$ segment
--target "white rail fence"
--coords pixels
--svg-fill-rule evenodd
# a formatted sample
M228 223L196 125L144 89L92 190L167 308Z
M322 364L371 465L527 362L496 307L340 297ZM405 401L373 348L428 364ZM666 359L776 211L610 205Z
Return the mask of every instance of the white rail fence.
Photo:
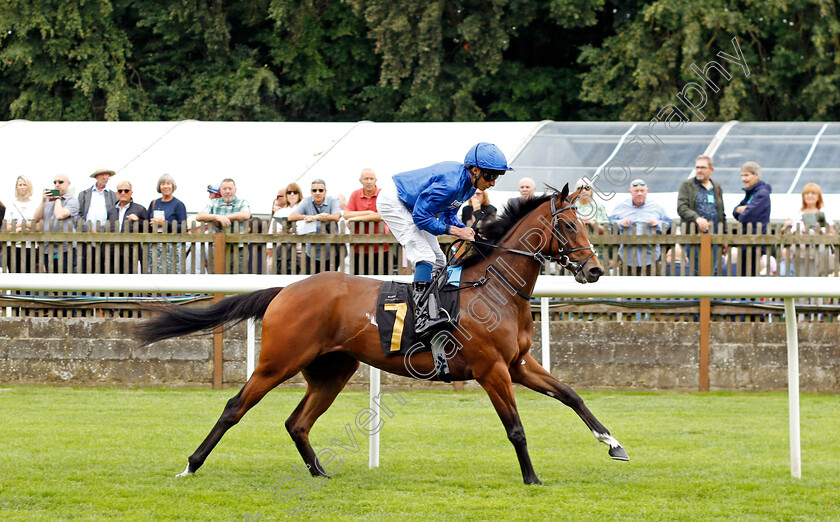
M542 298L543 317L547 317L548 297L607 298L783 298L785 303L788 369L790 454L792 476L801 478L801 452L800 448L798 340L794 299L819 297L840 298L840 278L804 277L777 278L755 277L605 277L595 284L580 285L570 277L539 276L533 295ZM0 290L176 293L187 292L232 294L249 292L275 286L287 286L308 276L268 275L164 275L14 274L0 274ZM378 403L373 400L379 393L380 377L378 368L370 368L370 406L378 416ZM254 323L250 321L248 330L247 353L247 369L249 378L253 371L255 347ZM374 468L379 466L379 433L370 436L369 467ZM549 347L548 321L542 321L542 347ZM542 349L542 365L550 369L549 349ZM375 279L409 281L411 276L383 277Z

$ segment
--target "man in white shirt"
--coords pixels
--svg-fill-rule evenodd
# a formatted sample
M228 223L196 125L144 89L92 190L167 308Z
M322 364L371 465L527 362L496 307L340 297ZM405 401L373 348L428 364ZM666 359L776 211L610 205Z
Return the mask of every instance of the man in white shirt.
M114 192L106 188L106 186L111 176L115 175L115 171L107 169L100 168L89 176L97 181L93 186L79 193L77 197L79 201L80 209L80 217L86 222L92 222L94 231L99 223L104 225L109 220L109 216L117 202L117 197Z
M97 181L93 186L79 193L77 197L79 202L79 215L85 223L82 230L86 230L88 222L92 223L91 231L96 231L98 227L105 226L110 219L112 213L116 211L117 197L113 191L107 189L106 186L111 176L116 175L112 169L98 168L89 176ZM100 257L100 265L98 269L95 262L97 247L92 247L93 256L89 259L87 245L83 245L82 250L82 272L89 273L104 272L104 251Z

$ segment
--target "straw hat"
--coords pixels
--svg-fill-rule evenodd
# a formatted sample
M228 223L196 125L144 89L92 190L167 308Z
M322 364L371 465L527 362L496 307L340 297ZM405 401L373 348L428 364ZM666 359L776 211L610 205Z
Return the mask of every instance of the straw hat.
M95 178L96 176L100 174L107 173L110 179L110 177L116 175L115 171L102 167L98 167L90 176L91 178Z

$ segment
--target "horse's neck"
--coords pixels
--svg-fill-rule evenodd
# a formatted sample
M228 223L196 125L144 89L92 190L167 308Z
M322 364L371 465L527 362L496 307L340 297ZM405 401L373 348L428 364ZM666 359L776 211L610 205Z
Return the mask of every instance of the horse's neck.
M498 279L498 273L502 274L507 281L500 281L501 285L509 286L529 296L532 294L542 265L532 257L512 252L500 248L492 250L485 260L476 264L472 269L476 271L476 275L482 275L487 274L491 280ZM507 235L497 246L522 251L528 251L526 246L510 238L517 235L515 233Z

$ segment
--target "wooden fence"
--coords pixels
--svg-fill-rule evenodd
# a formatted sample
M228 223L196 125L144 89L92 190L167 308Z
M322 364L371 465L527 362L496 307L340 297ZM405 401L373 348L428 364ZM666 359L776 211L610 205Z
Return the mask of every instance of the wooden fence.
M276 232L275 224L253 218L246 226L221 232L202 223L183 223L169 231L150 231L146 222L138 232L120 233L78 222L75 232L51 232L17 231L14 223L6 223L0 234L0 265L5 272L47 272L108 274L119 273L210 273L309 274L332 269L353 274L410 274L403 247L389 234L371 234L372 223L341 223L338 234L295 235ZM656 276L661 275L758 275L770 278L809 275L836 277L840 272L840 258L834 253L838 247L838 235L828 234L782 233L780 225L771 225L765 233L742 234L738 223L702 235L684 225L675 225L663 234L645 225L633 226L623 233L616 227L602 231L590 230L590 236L608 275ZM782 304L766 301L720 300L702 304L701 300L554 300L551 307L552 320L694 321L704 304L708 304L714 321L773 321L782 311ZM116 315L132 317L139 314L136 302L141 296L124 294L22 295L6 293L0 306L4 314L63 316ZM816 299L797 303L801 321L837 321L839 304L830 300ZM563 268L547 262L542 273L563 276ZM456 238L442 235L441 242L445 251ZM201 300L204 296L168 296L183 301Z

